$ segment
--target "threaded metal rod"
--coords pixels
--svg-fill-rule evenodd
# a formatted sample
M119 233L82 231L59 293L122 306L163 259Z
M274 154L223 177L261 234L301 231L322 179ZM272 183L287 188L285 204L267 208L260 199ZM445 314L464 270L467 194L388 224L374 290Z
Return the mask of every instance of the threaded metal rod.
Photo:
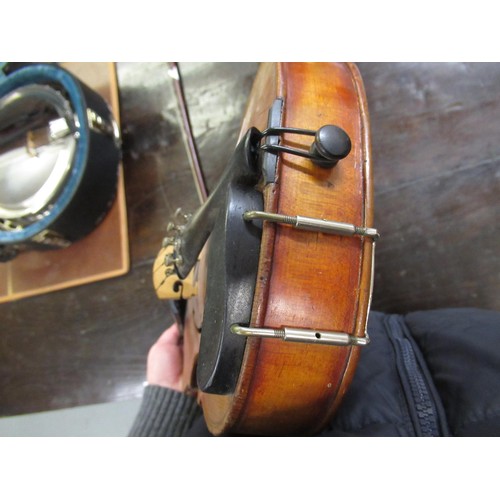
M376 229L371 228L356 226L352 224L302 216L293 216L257 211L246 211L243 216L244 220L248 221L258 219L293 226L298 229L334 234L345 236L364 236L372 238L375 240L380 237Z
M244 327L234 323L231 327L232 333L244 336L252 336L274 338L280 338L286 341L308 343L342 346L347 346L351 345L362 346L369 344L369 337L365 332L365 337L358 337L344 332L340 332L316 330L293 328L284 327L280 329L266 328L258 328Z

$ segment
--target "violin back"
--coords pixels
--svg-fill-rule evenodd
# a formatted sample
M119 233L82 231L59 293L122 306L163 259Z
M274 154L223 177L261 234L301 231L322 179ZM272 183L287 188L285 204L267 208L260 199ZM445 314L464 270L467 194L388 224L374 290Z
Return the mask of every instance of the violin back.
M234 393L221 395L199 392L198 396L209 429L213 434L266 435L311 435L325 426L338 407L353 376L360 350L366 342L366 326L372 290L374 238L358 233L352 235L334 234L317 230L303 231L292 225L264 221L250 327L281 332L286 328L316 332L343 332L356 342L345 345L323 345L313 341L297 342L257 335L247 336L241 368ZM373 223L373 204L369 120L363 84L356 66L348 63L263 63L258 71L242 126L241 137L252 126L262 131L269 126L269 111L279 103L279 126L316 130L329 123L341 127L351 139L351 152L332 168L322 168L307 158L286 152L273 155L274 162L259 185L263 198L264 212L339 222L369 229ZM312 142L310 137L285 132L280 138L280 145L307 150ZM192 363L196 356L190 353Z

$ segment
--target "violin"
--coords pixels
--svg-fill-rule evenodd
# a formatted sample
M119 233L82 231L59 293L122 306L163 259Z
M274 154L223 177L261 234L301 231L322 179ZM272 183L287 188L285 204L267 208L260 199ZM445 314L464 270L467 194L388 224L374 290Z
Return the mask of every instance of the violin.
M250 95L237 146L219 182L194 215L173 220L153 268L153 279L157 295L173 304L182 335L184 351L184 378L186 391L196 395L210 432L216 435L312 435L324 428L337 410L355 372L360 350L370 343L366 328L372 292L375 242L379 236L373 225L373 197L369 118L363 83L356 65L349 63L262 63L259 69Z

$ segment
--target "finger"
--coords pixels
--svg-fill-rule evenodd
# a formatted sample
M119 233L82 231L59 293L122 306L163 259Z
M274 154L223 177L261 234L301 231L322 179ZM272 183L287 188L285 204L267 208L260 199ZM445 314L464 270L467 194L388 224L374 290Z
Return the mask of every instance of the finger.
M174 323L161 334L156 343L167 344L178 345L180 336L178 325Z

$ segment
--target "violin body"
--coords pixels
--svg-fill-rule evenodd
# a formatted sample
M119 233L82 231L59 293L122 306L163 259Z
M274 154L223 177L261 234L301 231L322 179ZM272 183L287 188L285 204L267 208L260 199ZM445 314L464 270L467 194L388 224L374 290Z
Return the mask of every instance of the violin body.
M259 193L262 213L303 217L318 222L304 230L286 220L284 224L271 220L242 220L240 224L253 225L258 228L258 246L248 311L243 325L224 325L224 337L236 344L225 352L224 339L216 360L228 358L227 374L233 373L234 380L227 390L212 389L211 382L197 380L207 347L203 347L205 325L218 307L208 300L207 294L214 293L209 285L216 277L210 270L210 247L214 245L211 235L195 266L195 292L186 300L182 323L184 343L186 389L196 393L209 429L214 435L311 435L322 429L334 415L353 377L360 350L367 343L366 328L372 290L375 233L365 232L373 224L373 201L368 110L361 77L353 63L263 63L258 71L241 129L241 141L249 130L263 131L272 127L317 130L327 124L339 126L350 138L350 152L330 168L324 168L307 157L294 154L294 150L309 150L311 137L286 131L265 140L289 149L265 153L255 141L250 147L259 159L258 180L252 188ZM322 230L320 221L334 221L359 228L352 233ZM321 343L324 339L341 335L348 340L343 344ZM207 380L224 379L225 370L217 367ZM206 342L212 346L220 340L208 336ZM231 201L226 210L238 210ZM230 293L223 304L231 300Z

